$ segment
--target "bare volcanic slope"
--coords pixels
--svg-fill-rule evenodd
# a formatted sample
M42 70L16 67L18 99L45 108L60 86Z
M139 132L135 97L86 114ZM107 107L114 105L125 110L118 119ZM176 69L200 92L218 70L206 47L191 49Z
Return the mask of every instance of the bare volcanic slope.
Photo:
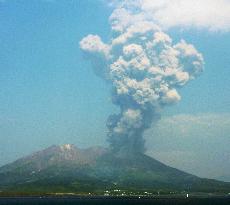
M173 191L184 191L182 190L197 192L219 192L228 193L230 190L230 183L223 182L209 179L203 179L168 166L146 155L137 153L113 153L106 149L101 147L93 147L86 149L80 149L73 145L68 144L60 146L52 146L44 150L32 154L0 168L0 189L2 193L6 192L15 193L52 193L56 192L93 193L99 193L108 190L117 189L134 190L148 190L154 191L158 190Z

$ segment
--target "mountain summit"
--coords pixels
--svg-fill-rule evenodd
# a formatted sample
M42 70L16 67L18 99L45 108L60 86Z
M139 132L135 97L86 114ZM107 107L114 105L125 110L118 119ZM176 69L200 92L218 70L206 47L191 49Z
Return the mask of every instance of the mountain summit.
M67 144L60 146L54 145L46 149L34 153L26 157L19 159L12 163L4 166L0 168L0 189L2 192L19 193L52 193L56 192L93 193L101 193L106 190L122 189L129 190L140 190L155 191L159 190L168 191L181 191L204 192L221 192L228 193L230 190L230 183L223 182L209 179L203 179L179 170L168 166L144 154L119 153L115 154L104 148L100 147L93 147L86 149L80 149L71 144Z

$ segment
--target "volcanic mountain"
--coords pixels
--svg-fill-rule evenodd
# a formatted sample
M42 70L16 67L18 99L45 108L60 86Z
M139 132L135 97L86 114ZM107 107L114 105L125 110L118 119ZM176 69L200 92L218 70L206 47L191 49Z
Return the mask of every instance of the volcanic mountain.
M206 192L217 192L228 193L230 190L230 183L227 183L215 180L200 178L168 166L144 154L119 153L115 154L104 148L100 147L93 147L86 149L80 149L73 145L68 144L60 146L52 146L44 150L36 152L28 156L6 165L0 168L0 187L1 193L44 193L55 193L60 192L64 193L71 192L83 194L88 192L95 193L102 193L106 190L110 190L119 189L137 191L177 191Z

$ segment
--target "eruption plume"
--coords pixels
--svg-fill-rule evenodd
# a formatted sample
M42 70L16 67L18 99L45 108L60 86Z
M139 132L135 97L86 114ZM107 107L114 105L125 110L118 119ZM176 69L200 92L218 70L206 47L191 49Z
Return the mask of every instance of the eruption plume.
M181 97L178 92L178 88L182 87L197 76L203 71L203 56L190 44L188 44L183 40L174 45L171 38L157 25L142 12L138 10L138 4L132 3L133 1L125 1L125 3L119 4L110 17L112 37L108 43L104 43L98 35L89 35L81 40L80 46L83 51L91 61L94 69L97 74L111 84L112 88L111 94L113 103L120 107L120 113L111 115L108 119L107 125L108 129L108 140L114 152L124 151L130 153L141 152L145 152L144 145L143 133L154 122L159 118L162 108L167 105L171 105L179 101Z

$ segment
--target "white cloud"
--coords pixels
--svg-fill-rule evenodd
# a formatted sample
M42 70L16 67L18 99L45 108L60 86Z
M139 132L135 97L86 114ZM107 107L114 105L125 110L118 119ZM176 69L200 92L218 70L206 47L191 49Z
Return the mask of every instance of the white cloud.
M151 129L146 132L145 137L147 141L147 153L157 159L167 164L202 177L216 178L217 179L222 176L230 177L229 173L230 167L230 155L229 151L230 143L230 114L206 113L202 114L193 115L189 114L182 114L163 118Z
M207 113L203 114L195 114L197 115L182 114L164 118L156 125L156 129L158 130L160 134L164 135L167 129L168 133L167 132L168 136L170 132L174 135L174 133L178 136L173 136L176 137L182 138L189 137L193 137L194 134L199 135L203 140L203 138L212 137L216 137L225 134L229 139L230 141L230 114L220 114L210 113Z
M136 0L132 1L128 0L123 1L115 0L114 3L120 10L124 8L133 13L136 13L137 9L139 10L138 14L133 19L129 19L129 16L124 14L120 16L126 23L130 21L136 20L139 18L151 20L156 23L163 28L168 29L174 27L187 27L204 28L213 31L230 31L230 0L194 0L196 1L188 0ZM120 11L116 11L117 15Z

